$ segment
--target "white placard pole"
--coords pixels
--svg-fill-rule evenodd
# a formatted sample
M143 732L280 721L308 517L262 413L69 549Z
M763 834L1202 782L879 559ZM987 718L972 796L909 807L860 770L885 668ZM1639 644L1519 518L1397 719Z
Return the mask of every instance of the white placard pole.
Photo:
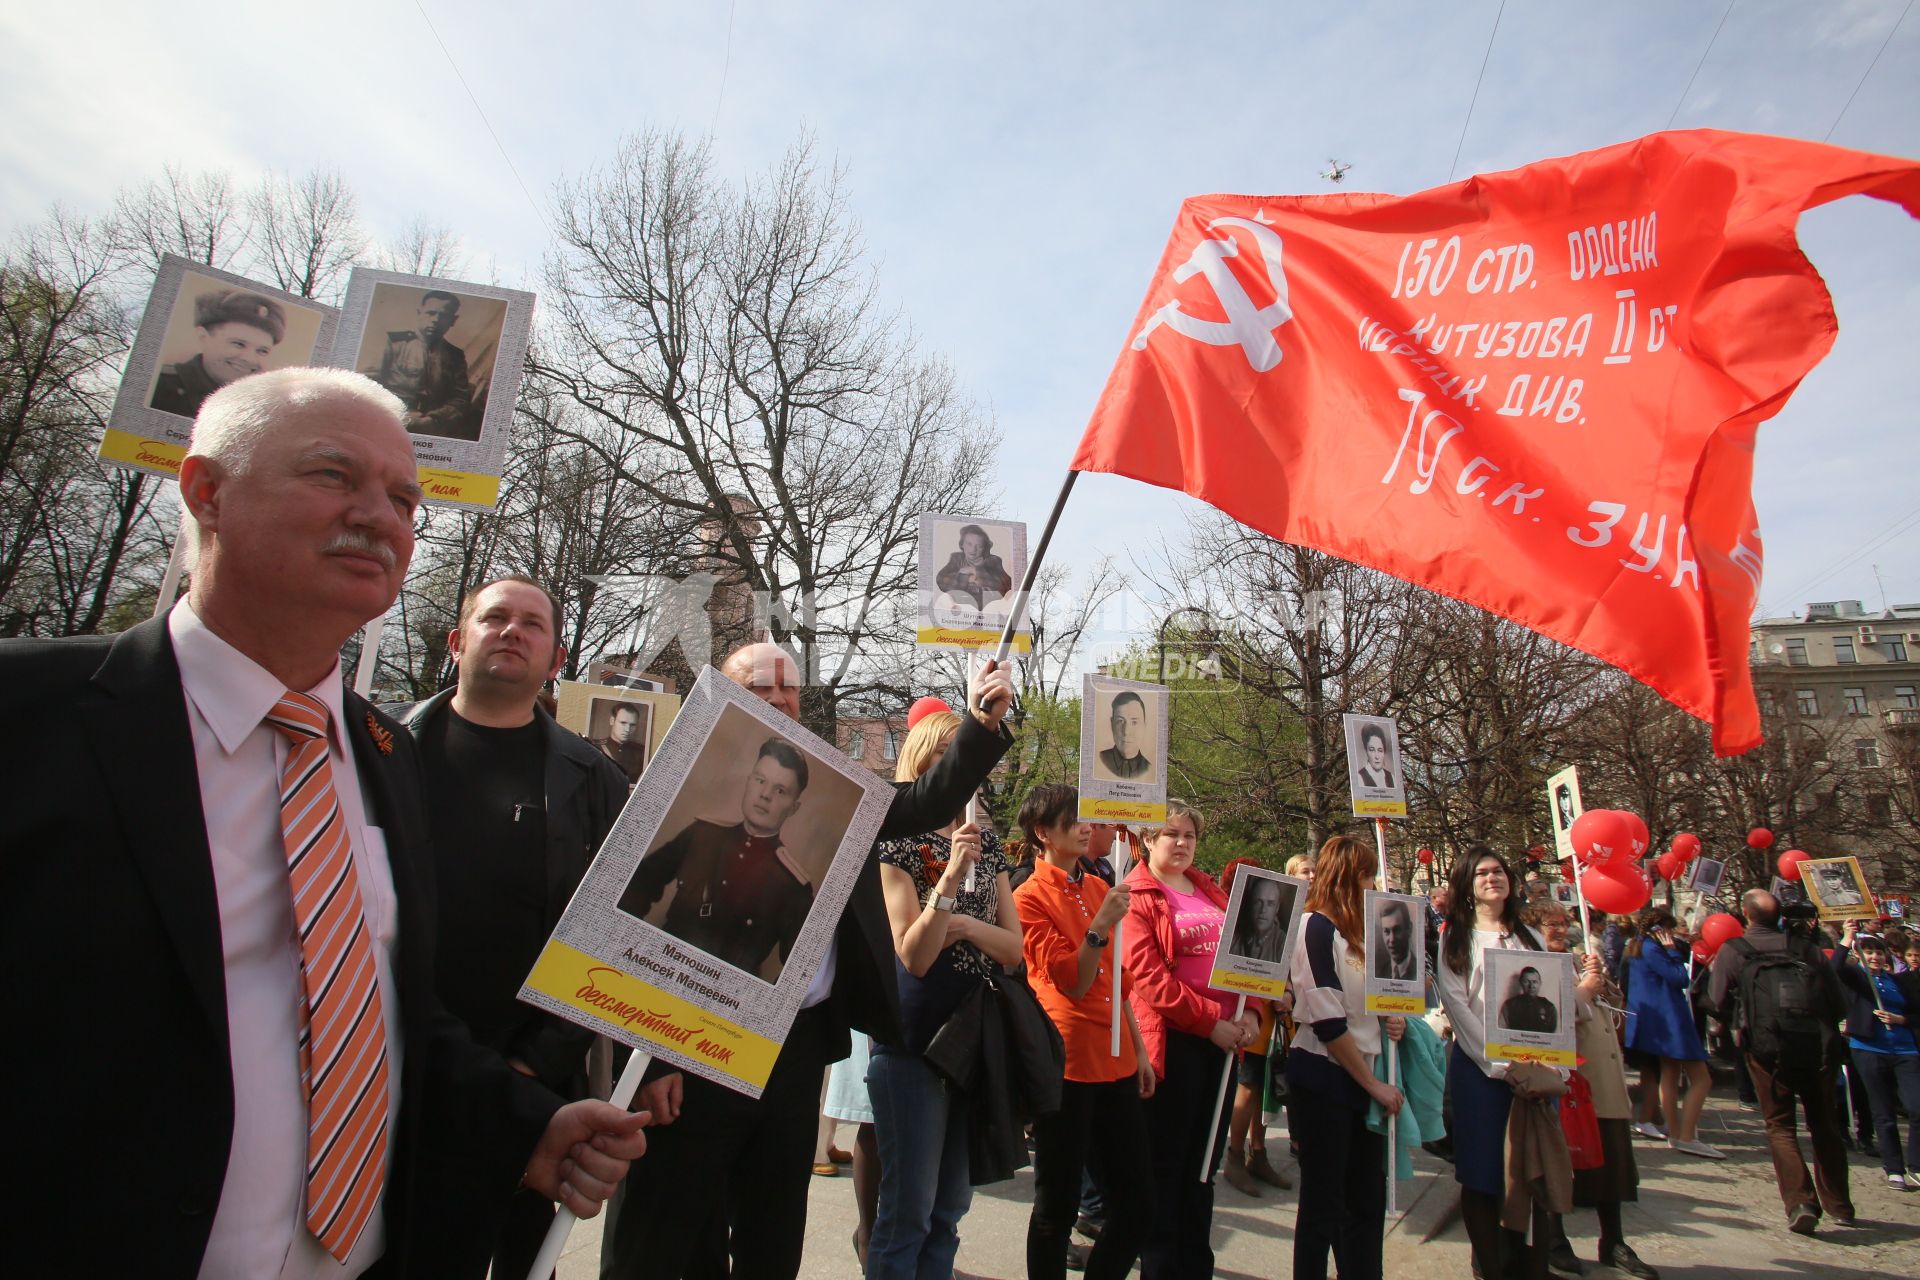
M1233 1051L1229 1051L1222 1069L1220 1082L1216 1094L1215 1105L1211 1114L1217 1126L1225 1103L1236 1055ZM1210 1127L1209 1138L1204 1148L1199 1178L1202 1183L1208 1182L1212 1173L1213 1153L1216 1131ZM1235 1023L1246 1011L1247 997L1243 993L1237 998L1234 1016Z
M1387 1130L1388 1148L1386 1162L1387 1196L1387 1211L1389 1215L1397 1214L1397 1114L1389 1113ZM1386 832L1389 821L1384 817L1377 817L1374 822L1380 887L1384 892L1392 892L1391 876L1386 849ZM1389 1038L1386 1043L1387 1083L1395 1087L1397 1079L1397 1043Z
M364 698L369 696L377 663L378 651L386 624L385 614L371 620L365 625L361 651L358 659L354 680L354 693Z
M1582 934L1589 955L1598 955L1597 941L1593 936L1590 924L1589 913L1582 885L1583 867L1577 851L1571 856L1573 864L1573 877Z
M977 825L979 814L978 787L969 796L965 812L965 821L969 824ZM976 889L977 857L975 863L969 865L964 884L964 891L970 893ZM968 683L970 685L976 671L973 656L970 652L965 660L968 673ZM1003 651L1009 647L1009 640L1003 636L1000 647Z
M180 525L170 551L169 560L157 595L153 616L158 617L167 612L175 602L186 560L187 548L187 521L193 517L183 511Z
M560 1205L528 1274L528 1280L547 1280L554 1272L577 1217L570 1209ZM652 1059L651 1053L636 1050L630 1056L609 1100L615 1107L628 1108Z
M1115 921L1109 945L1112 976L1112 1011L1110 1037L1110 1054L1116 1058L1120 1055L1121 1035L1124 1022L1124 1007L1121 978L1122 963L1121 954L1123 921ZM1124 828L1116 834L1109 853L1114 859L1115 887L1124 885L1130 868L1130 849L1131 831Z

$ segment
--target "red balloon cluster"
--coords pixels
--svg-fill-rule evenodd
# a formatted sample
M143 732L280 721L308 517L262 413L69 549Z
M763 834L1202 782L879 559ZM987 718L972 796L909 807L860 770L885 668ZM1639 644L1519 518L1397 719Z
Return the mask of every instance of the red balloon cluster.
M1703 846L1699 837L1693 833L1681 832L1673 838L1669 850L1655 860L1655 870L1661 877L1670 881L1677 880L1688 864L1700 855Z
M1776 863L1779 876L1787 881L1799 881L1802 877L1801 864L1810 860L1810 855L1798 849L1792 849L1782 854Z
M1593 907L1611 914L1625 914L1642 908L1651 897L1651 878L1639 861L1649 848L1650 836L1645 822L1636 815L1622 811L1588 809L1576 819L1569 833L1576 859L1585 868L1579 877L1582 894Z
M1434 851L1430 848L1426 847L1422 847L1417 852L1416 856L1419 863L1424 866L1430 866L1434 863L1435 857Z

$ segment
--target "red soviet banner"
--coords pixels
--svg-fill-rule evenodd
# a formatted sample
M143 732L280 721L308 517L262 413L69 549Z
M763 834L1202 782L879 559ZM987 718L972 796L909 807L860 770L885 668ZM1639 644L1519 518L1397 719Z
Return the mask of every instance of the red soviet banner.
M1071 465L1185 490L1262 532L1367 565L1491 610L1619 666L1686 710L1713 721L1715 750L1733 755L1761 741L1747 663L1748 624L1761 576L1761 538L1750 495L1754 435L1831 346L1837 328L1827 291L1795 240L1800 211L1857 192L1893 201L1920 217L1920 164L1783 138L1700 130L1673 132L1405 196L1204 196L1185 201L1142 308Z

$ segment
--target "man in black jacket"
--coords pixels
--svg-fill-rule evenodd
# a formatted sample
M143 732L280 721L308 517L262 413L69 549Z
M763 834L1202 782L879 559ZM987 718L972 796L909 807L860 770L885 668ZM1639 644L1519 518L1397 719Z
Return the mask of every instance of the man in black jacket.
M437 985L442 1004L469 1027L476 1041L502 1054L513 1068L570 1101L587 1097L586 1055L594 1037L590 1030L517 1001L517 993L627 797L627 778L603 753L555 722L535 698L565 660L557 602L530 578L510 575L469 592L447 641L458 668L458 684L398 716L420 747L439 890ZM471 1248L467 1256L446 1258L446 1275L484 1276L490 1255L496 1275L525 1276L553 1217L552 1202L522 1188L501 1216L478 1217L455 1235Z
M1712 964L1708 1002L1719 1018L1742 1031L1745 1062L1755 1087L1769 1143L1776 1179L1792 1232L1811 1235L1817 1228L1823 1209L1841 1225L1851 1225L1856 1215L1850 1194L1844 1130L1836 1101L1837 1068L1830 1058L1802 1074L1785 1069L1782 1063L1765 1061L1755 1052L1752 1011L1736 1008L1743 970L1774 958L1790 957L1803 963L1811 977L1809 996L1818 1009L1830 1038L1845 1005L1839 981L1817 946L1809 939L1782 931L1780 903L1770 892L1753 888L1741 898L1747 925L1743 938L1724 943ZM1799 1147L1795 1124L1796 1101L1804 1111L1814 1159L1811 1177Z
M641 1093L644 1107L655 1114L648 1155L611 1205L601 1254L601 1275L611 1279L722 1275L759 1280L782 1280L798 1274L804 1238L822 1072L851 1051L850 1029L860 1029L882 1043L898 1043L901 1033L894 950L875 858L866 859L827 953L786 1041L759 1101L696 1077L657 1068ZM935 831L959 814L1013 740L1000 721L1013 700L1009 674L989 664L969 686L969 710L943 759L914 783L901 784L877 839ZM737 651L722 665L721 672L793 718L800 713L800 679L792 659L774 644L756 644Z
M17 1275L440 1275L448 1169L462 1166L501 1202L519 1181L590 1215L645 1145L632 1118L600 1102L563 1103L468 1036L433 993L433 871L413 740L342 685L338 649L356 629L391 606L410 558L420 485L398 402L356 373L293 368L238 380L207 399L179 476L198 544L190 594L169 612L120 636L0 644L0 851L0 1013L18 1045L0 1082L0 1123L17 1173L0 1218L8 1270ZM324 862L342 869L326 908L345 930L342 954L369 962L380 1014L357 1031L386 1052L382 1103L348 1108L380 1137L349 1180L364 1195L340 1239L315 1224L307 1170L318 1083L302 1073L309 1028L299 1011L328 1008L292 891L307 854L288 851L310 812L325 837ZM292 762L309 760L312 808L291 818L280 787ZM304 729L279 713L288 704L311 712ZM85 1165L111 1174L62 1176Z

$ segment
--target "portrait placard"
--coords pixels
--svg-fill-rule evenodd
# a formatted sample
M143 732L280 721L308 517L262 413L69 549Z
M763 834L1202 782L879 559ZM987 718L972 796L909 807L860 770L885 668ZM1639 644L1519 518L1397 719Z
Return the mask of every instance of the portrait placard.
M809 985L830 948L837 924L894 794L893 788L746 690L709 668L702 672L628 804L609 833L519 994L521 999L740 1092L759 1097ZM595 689L601 697L629 691Z
M1562 859L1573 857L1574 853L1571 831L1574 821L1584 812L1582 803L1577 766L1569 766L1550 777L1547 782L1547 800L1557 856Z
M1800 864L1801 882L1821 921L1856 919L1877 919L1880 913L1857 857L1848 856L1805 861Z
M1423 1014L1426 1007L1425 987L1427 898L1370 890L1365 894L1366 930L1366 1011L1378 1014Z
M337 310L225 271L169 254L162 259L97 453L109 464L176 478L200 404L219 387L253 372L315 364L331 345L340 316Z
M1406 817L1408 810L1395 721L1389 717L1346 714L1342 717L1347 753L1349 781L1353 815L1365 817Z
M326 363L362 372L402 399L426 502L490 510L496 503L518 392L521 386L535 299L530 292L357 267L350 276L340 326Z
M1704 897L1712 897L1718 894L1724 877L1725 861L1697 856L1692 863L1686 887Z
M1489 1062L1536 1062L1554 1066L1575 1067L1575 974L1572 954L1517 950L1491 949L1483 952L1485 1004L1485 1052Z
M593 743L624 769L629 770L630 784L640 775L628 769L634 758L635 727L645 729L639 752L641 769L655 757L682 701L674 694L613 684L563 680L556 682L556 722ZM623 701L641 709L639 726L627 724L628 716L614 716L612 704ZM614 741L616 751L608 751L607 742ZM618 736L614 733L616 717L620 722Z
M1275 998L1286 993L1290 980L1289 968L1306 897L1307 881L1243 864L1235 874L1218 947L1208 981L1211 987L1261 998Z
M1027 567L1025 523L959 515L923 513L919 520L917 644L929 648L967 651L996 648ZM1011 641L1015 654L1031 651L1031 626L1024 613Z
M1154 825L1165 820L1167 803L1168 690L1163 686L1092 674L1083 677L1080 745L1079 818L1083 821Z

